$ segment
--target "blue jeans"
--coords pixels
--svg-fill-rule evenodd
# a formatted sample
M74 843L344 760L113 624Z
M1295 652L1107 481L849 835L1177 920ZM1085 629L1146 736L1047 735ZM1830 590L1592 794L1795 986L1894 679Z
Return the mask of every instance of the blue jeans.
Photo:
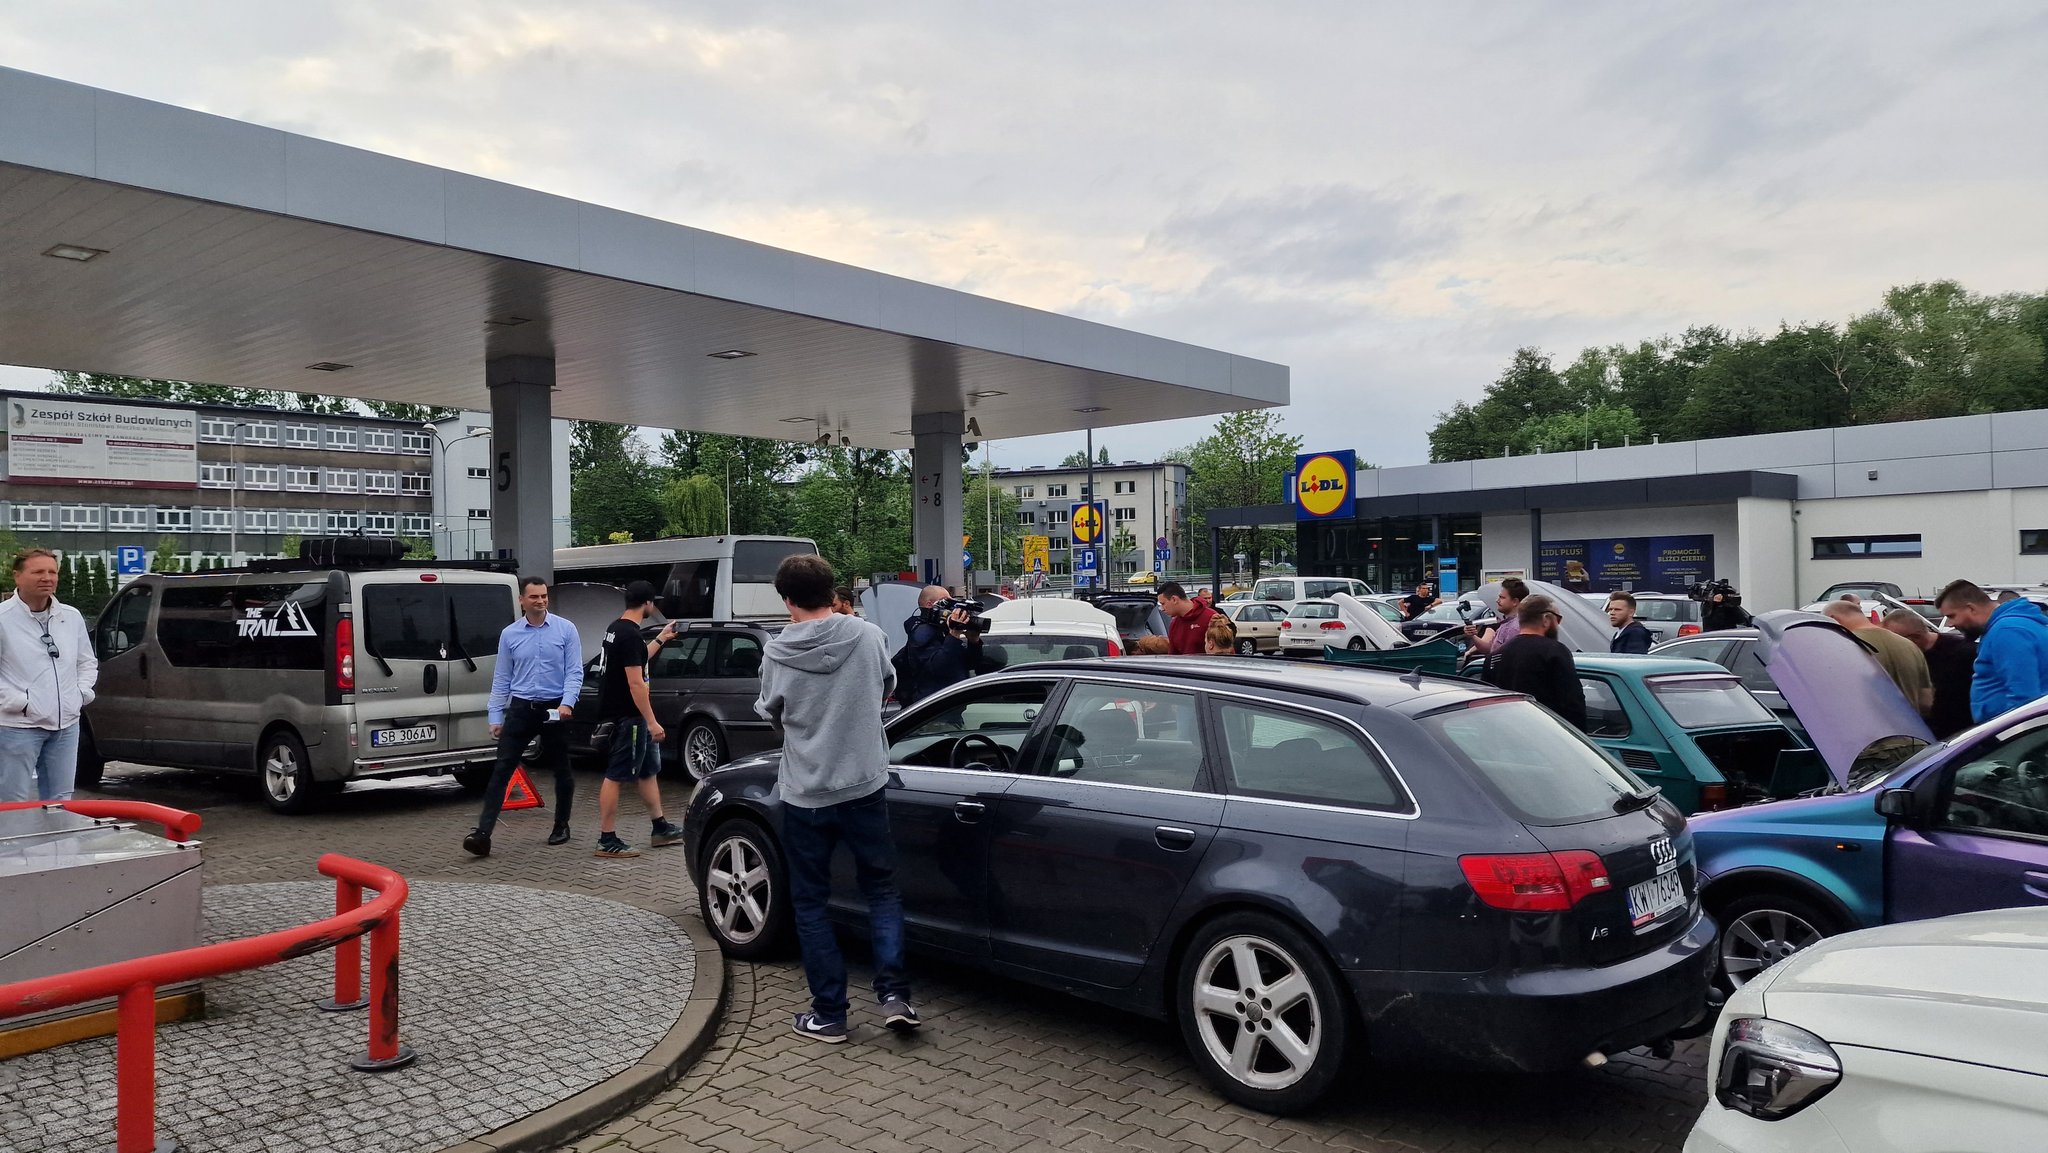
M80 728L75 724L59 730L31 728L0 727L0 802L40 800L55 801L71 799L75 781Z
M814 1012L822 1022L845 1023L848 1011L846 966L826 910L831 888L832 857L842 841L852 852L858 885L868 907L875 973L874 987L878 1000L908 999L909 987L905 976L902 901L895 881L896 851L890 831L885 788L865 797L814 810L783 804L783 848L787 862L793 915Z

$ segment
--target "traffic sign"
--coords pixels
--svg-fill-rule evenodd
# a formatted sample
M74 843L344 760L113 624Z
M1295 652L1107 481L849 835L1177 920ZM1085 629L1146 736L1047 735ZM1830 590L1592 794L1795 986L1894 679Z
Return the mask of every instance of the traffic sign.
M1162 547L1155 550L1155 563L1164 562L1170 560L1172 556L1172 549Z
M962 556L963 569L972 569L973 565L973 557L971 552L963 551Z
M1103 530L1105 505L1101 502L1073 503L1071 513L1071 537L1076 544L1099 544Z
M1418 551L1427 552L1436 551L1437 545L1432 542L1419 542L1415 545Z
M1168 538L1164 536L1156 537L1155 546L1156 549L1165 551L1170 554L1171 550L1171 544Z
M1152 571L1156 574L1162 574L1164 570L1164 559L1155 559Z
M117 547L117 576L138 575L144 573L146 567L144 547L134 545L123 545Z
M1092 547L1079 547L1074 550L1074 574L1079 575L1085 575L1092 576L1096 573L1098 566L1099 549Z
M1050 560L1049 555L1050 537L1042 535L1026 535L1021 538L1021 547L1024 571L1042 573L1050 571Z

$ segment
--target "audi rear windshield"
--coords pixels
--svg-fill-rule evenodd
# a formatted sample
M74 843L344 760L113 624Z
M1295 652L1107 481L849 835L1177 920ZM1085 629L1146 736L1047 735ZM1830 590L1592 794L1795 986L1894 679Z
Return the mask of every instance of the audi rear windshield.
M1643 784L1570 726L1531 701L1518 698L1495 698L1418 717L1418 723L1523 823L1540 826L1569 825L1615 815L1615 799L1647 790Z

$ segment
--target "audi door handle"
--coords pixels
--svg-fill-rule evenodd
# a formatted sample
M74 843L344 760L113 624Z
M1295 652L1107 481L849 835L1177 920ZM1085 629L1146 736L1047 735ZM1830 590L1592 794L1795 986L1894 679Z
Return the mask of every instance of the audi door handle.
M977 822L986 810L986 806L980 802L963 800L956 803L954 807L954 814L961 823L972 824Z
M1195 831L1183 828L1162 825L1155 828L1155 840L1161 847L1170 851L1185 851L1193 846L1197 838Z

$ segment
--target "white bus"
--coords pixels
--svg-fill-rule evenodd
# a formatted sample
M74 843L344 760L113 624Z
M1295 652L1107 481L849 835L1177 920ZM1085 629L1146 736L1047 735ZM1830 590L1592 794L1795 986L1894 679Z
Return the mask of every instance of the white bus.
M806 538L755 536L709 536L557 549L553 555L556 581L596 582L621 586L644 579L657 589L657 606L666 617L679 620L781 619L788 613L772 582L781 560L792 555L816 555L816 542Z

